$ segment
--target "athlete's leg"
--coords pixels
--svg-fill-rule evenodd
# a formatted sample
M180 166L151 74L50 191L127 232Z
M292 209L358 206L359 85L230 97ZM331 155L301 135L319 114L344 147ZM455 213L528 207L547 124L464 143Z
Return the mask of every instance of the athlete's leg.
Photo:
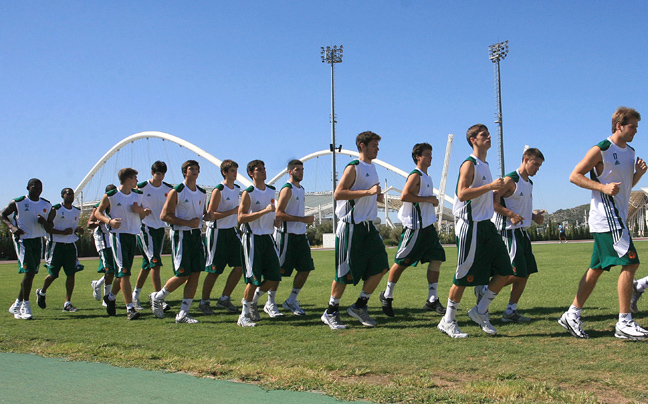
M619 309L619 313L630 313L630 302L634 289L633 280L634 282L634 275L640 264L633 264L631 265L624 265L621 270L618 280L617 289L618 287Z
M582 309L584 305L594 288L600 276L604 271L601 269L595 269L589 268L582 277L580 281L578 290L573 302L572 305L580 309Z

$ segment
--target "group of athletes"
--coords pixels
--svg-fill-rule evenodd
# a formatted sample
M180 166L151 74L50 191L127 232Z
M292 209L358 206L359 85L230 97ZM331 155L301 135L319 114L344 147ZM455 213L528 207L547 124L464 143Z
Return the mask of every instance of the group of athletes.
M95 298L103 303L109 316L116 316L116 299L121 289L129 321L138 318L143 308L140 294L149 274L154 290L146 300L156 318L163 318L169 308L164 300L184 284L183 298L175 323L198 323L189 313L198 287L201 272L206 272L198 308L204 315L214 314L210 299L215 282L228 266L232 268L216 307L239 314L230 297L243 274L246 281L237 325L252 328L260 320L259 299L268 294L263 310L271 318L283 316L275 299L279 281L295 272L292 291L281 307L295 315L306 315L297 299L314 267L306 232L314 217L305 215L304 166L298 159L288 162L288 179L275 202L276 189L267 184L264 161L252 160L245 169L254 184L241 192L236 182L238 163L225 159L220 167L224 180L209 194L196 184L201 169L193 159L182 164L183 183L173 186L165 183L166 163L157 160L151 168L151 179L138 183L137 171L129 167L118 171L119 187L110 184L88 220L100 258L101 279L91 282ZM398 213L403 229L394 264L390 268L385 247L375 224L378 202L384 202L374 161L379 151L380 136L372 132L362 132L355 138L360 157L346 166L334 194L338 223L336 231L335 272L329 303L320 320L332 329L348 328L341 318L339 304L347 285L362 283L360 294L346 312L366 327L376 327L376 321L368 313L368 300L388 272L387 288L378 295L385 315L395 317L393 306L395 287L405 268L427 262L428 297L423 308L443 315L436 328L451 338L467 338L456 322L457 311L466 287L474 287L477 304L466 313L488 335L498 334L490 321L489 308L499 291L511 284L509 302L501 322L527 323L532 320L518 312L517 307L530 275L538 271L527 230L533 221L542 225L544 210L533 210L533 178L545 160L538 148L525 149L520 166L503 178L493 179L486 158L492 141L487 127L481 123L468 128L466 139L473 153L461 164L453 208L458 255L456 272L444 308L437 293L440 268L446 257L435 227L437 200L428 170L432 160L432 147L427 143L416 144L411 152L415 167L407 178L401 197L403 203ZM641 115L634 109L619 107L612 117L612 135L591 148L570 174L571 183L592 191L589 224L595 239L592 258L571 306L557 321L576 338L589 338L582 327L581 311L601 274L614 266L621 265L618 283L619 319L615 327L615 337L640 341L648 337L648 332L631 319L639 299L648 286L648 278L633 279L640 262L626 224L631 190L648 169L631 146ZM71 302L76 272L84 269L78 260L75 243L83 229L78 224L81 211L73 205L74 191L67 187L61 192L62 202L53 206L41 196L42 182L32 178L27 184L28 195L12 200L0 216L12 233L23 277L17 299L8 310L16 319L32 319L30 296L34 277L38 272L45 237L45 260L48 273L41 288L36 289L37 305L46 308L46 292L63 268L67 278L64 312L78 311ZM162 248L167 225L170 229L174 275L162 286L160 276ZM138 248L144 258L134 289L130 280L134 257Z

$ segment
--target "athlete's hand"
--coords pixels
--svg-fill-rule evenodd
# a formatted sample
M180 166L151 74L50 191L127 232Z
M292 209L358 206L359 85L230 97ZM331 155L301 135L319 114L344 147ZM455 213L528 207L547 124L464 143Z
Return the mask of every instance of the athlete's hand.
M604 184L602 192L608 195L613 196L617 195L620 190L619 186L622 184L619 182L612 182L614 183Z
M265 209L267 213L274 212L275 212L275 207L273 203L271 203L267 205Z
M314 222L314 216L312 215L308 216L306 216L302 218L303 223L308 224L313 224Z
M379 184L375 184L375 185L371 187L368 191L369 191L368 196L377 195L381 193L381 188Z
M47 221L43 216L39 214L37 218L37 220L39 224L43 224Z
M504 179L502 178L498 178L488 185L490 185L490 190L491 190L495 191L503 188L504 186Z
M538 224L540 225L543 224L544 220L544 214L547 212L544 210L538 210L532 213L532 220Z
M648 169L648 166L644 160L638 157L637 156L635 167L635 171L641 175L645 174Z
M25 233L23 230L13 225L9 228L12 234L18 237Z
M427 202L431 203L434 207L437 207L439 205L439 201L437 197L433 195L426 198L429 200Z
M119 229L121 225L121 218L114 218L109 220L108 224L111 228L115 229Z
M519 215L515 213L510 217L512 225L516 225L523 222L524 220L524 218Z
M69 235L74 233L74 228L68 228L63 231L63 235Z
M148 215L152 214L152 210L149 208L145 208L143 211L144 217L148 216Z
M186 222L188 222L187 226L193 228L198 228L200 225L200 218L198 217L194 217L196 218L190 219Z

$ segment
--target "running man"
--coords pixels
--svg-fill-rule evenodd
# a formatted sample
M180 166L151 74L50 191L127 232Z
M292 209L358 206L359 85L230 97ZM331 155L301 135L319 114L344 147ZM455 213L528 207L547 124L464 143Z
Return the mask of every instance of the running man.
M235 182L238 174L238 164L232 160L224 160L221 164L220 169L224 179L212 192L207 211L207 227L206 238L207 254L205 270L207 274L203 283L202 298L198 309L203 313L209 315L214 313L210 303L211 292L217 279L228 264L232 269L226 282L221 296L216 303L216 307L224 309L232 313L238 313L238 308L231 303L231 296L242 275L242 265L241 260L242 248L240 236L237 230L237 218L240 188Z
M561 224L558 225L559 237L559 242L563 244L563 240L566 244L568 242L566 236L566 234L564 226Z
M151 179L137 184L137 188L142 192L142 206L151 210L151 214L142 219L141 229L137 240L139 249L142 253L142 264L133 293L133 304L136 310L143 310L140 301L140 294L150 271L152 284L155 292L158 292L161 288L160 269L163 264L161 257L164 243L166 227L164 222L160 219L160 214L167 199L167 196L173 186L163 181L167 170L167 165L161 161L156 161L151 168Z
M198 286L200 274L205 268L205 248L202 236L202 230L203 218L206 213L205 207L206 191L197 185L197 181L200 171L199 163L194 160L188 160L180 166L185 180L170 191L160 214L160 218L171 226L171 239L174 276L169 279L159 292L154 292L149 295L152 311L157 318L164 318L164 300L174 291L185 283L183 298L180 309L175 318L175 323L183 323L194 324L199 322L188 314Z
M357 285L360 280L364 281L359 298L347 311L349 315L357 319L366 327L376 327L376 321L368 315L367 302L389 268L387 254L381 237L373 222L377 217L377 202L384 202L376 169L372 161L377 157L381 136L367 130L356 137L356 143L359 153L359 159L351 161L345 168L342 177L335 190L334 197L337 202L336 213L339 219L336 235L336 274L331 287L331 294L328 306L320 319L332 329L345 329L349 327L340 320L339 311L339 303L347 284Z
M532 221L540 224L544 223L543 211L533 212L533 202L532 198L533 184L530 178L536 174L544 162L544 155L536 148L530 148L524 151L520 167L515 171L508 174L504 177L504 187L498 191L497 195L501 198L499 202L495 201L495 214L492 219L506 244L514 273L507 283L512 285L508 306L503 314L501 321L505 322L526 323L532 320L518 313L517 305L524 290L530 275L537 272L537 266L527 229L531 226ZM484 289L478 290L479 295L483 294Z
M570 307L557 322L577 338L589 338L582 328L581 311L601 275L617 264L622 266L618 280L619 319L615 327L615 336L622 339L641 340L648 337L648 331L639 326L632 318L631 303L634 275L639 266L639 259L627 227L627 219L631 189L647 171L647 164L640 158L635 158L635 151L628 143L633 141L641 116L636 110L620 106L612 116L612 135L590 149L585 156L575 167L570 176L570 181L579 187L592 190L589 220L589 226L594 238L594 246L590 265L580 282L577 293ZM590 178L584 176L589 172Z
M493 192L504 187L504 180L500 178L493 181L488 163L486 161L487 153L491 146L491 137L487 127L481 123L470 127L467 132L467 141L473 152L461 165L453 209L458 256L458 264L449 295L446 313L436 328L453 338L465 338L469 335L460 331L455 317L466 286L488 285L479 303L468 312L469 317L479 325L484 332L495 336L497 332L490 322L488 310L494 298L504 286L513 272L506 246L491 220L494 213Z
M38 273L41 259L43 238L51 227L51 223L47 221L52 207L50 202L40 196L42 192L42 183L39 179L33 178L28 181L27 187L28 195L13 199L2 212L0 217L2 221L9 229L12 234L14 246L19 261L19 273L24 274L21 283L18 297L8 310L17 319L31 320L33 316L31 311L30 296L34 277ZM8 217L13 215L13 221Z
M106 306L103 297L109 294L113 283L115 271L115 264L113 254L110 245L110 231L106 224L98 220L95 213L100 203L95 204L88 220L88 228L93 229L93 237L96 249L99 255L100 260L97 272L104 275L99 279L91 281L91 287L93 290L93 296L97 301L101 301L102 305ZM113 184L109 184L105 189L106 194L118 188ZM110 217L109 209L107 209L104 215Z
M399 210L398 217L403 225L400 242L395 258L395 262L390 269L386 291L379 293L383 311L387 316L394 317L392 305L394 289L402 273L410 266L416 266L419 262L427 263L428 297L423 308L441 314L446 312L437 295L438 283L441 265L445 260L445 252L440 242L437 231L434 225L436 218L435 207L439 205L439 201L434 195L433 181L427 173L432 161L432 146L427 143L420 143L415 145L412 151L412 155L416 168L409 174L401 196L402 206Z
M275 211L274 199L275 195L275 188L265 184L266 174L265 163L260 160L254 160L247 164L247 173L253 181L253 185L247 188L242 194L241 200L238 211L238 220L243 231L242 244L246 286L242 303L242 311L236 324L243 327L254 327L260 319L258 308L258 300L266 292L277 285L281 280L281 274L278 253L272 234L274 229Z
M132 292L130 279L132 266L136 250L136 238L140 231L141 219L151 214L151 210L142 206L142 192L136 189L138 172L131 168L123 168L118 173L120 184L118 188L105 194L95 212L95 218L108 226L110 230L110 243L115 263L115 278L110 293L103 298L109 316L116 316L116 295L121 289L127 309L127 320L133 320L138 318L139 314L135 309L132 302ZM106 215L109 210L110 216Z
M83 234L83 229L78 226L81 210L73 205L74 199L74 190L65 187L61 192L63 203L54 205L48 216L48 222L54 224L47 237L46 252L46 265L49 273L44 280L42 289L36 289L37 303L41 309L46 309L46 293L49 287L59 276L61 267L63 267L66 277L66 291L63 312L75 312L79 310L70 303L75 284L75 274L85 268L79 263L76 242L79 238L78 234Z
M306 225L314 223L314 215L305 216L305 190L300 184L303 179L304 171L303 161L297 160L292 160L288 163L287 170L290 180L281 188L276 209L276 241L280 254L281 277L291 277L293 270L297 271L293 282L293 286L290 296L283 302L282 307L295 315L302 316L306 314L297 300L298 295L305 284L311 271L315 269L311 254L310 245L306 233ZM272 317L283 315L278 309L275 301L277 286L268 291L268 301L264 307L264 311Z

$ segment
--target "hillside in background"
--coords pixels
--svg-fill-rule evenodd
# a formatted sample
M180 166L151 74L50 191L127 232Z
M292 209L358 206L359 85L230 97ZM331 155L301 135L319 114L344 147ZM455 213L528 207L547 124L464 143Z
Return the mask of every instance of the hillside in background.
M566 209L560 209L551 214L547 214L545 217L546 220L550 220L553 222L559 223L565 221L573 224L578 223L582 223L586 222L586 215L589 210L589 204L586 204L575 207Z

